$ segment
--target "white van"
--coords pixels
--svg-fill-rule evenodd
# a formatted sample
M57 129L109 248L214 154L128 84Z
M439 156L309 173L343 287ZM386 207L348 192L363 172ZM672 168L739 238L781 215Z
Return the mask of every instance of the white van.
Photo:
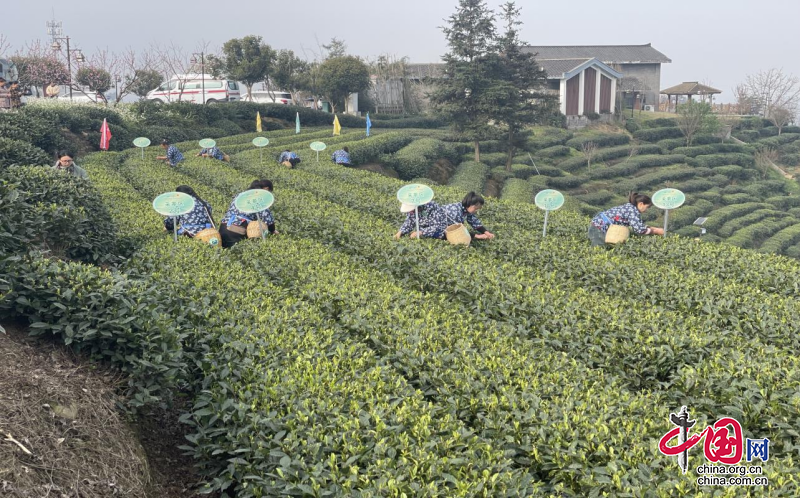
M291 93L279 90L272 92L265 90L257 90L253 89L251 93L253 102L260 103L272 103L288 105L293 105L295 104L293 99ZM244 91L243 99L246 100L248 95Z
M240 92L237 81L215 79L209 75L205 75L205 80L199 73L189 75L175 75L169 80L147 94L145 99L163 103L180 101L198 103L214 103L240 100Z

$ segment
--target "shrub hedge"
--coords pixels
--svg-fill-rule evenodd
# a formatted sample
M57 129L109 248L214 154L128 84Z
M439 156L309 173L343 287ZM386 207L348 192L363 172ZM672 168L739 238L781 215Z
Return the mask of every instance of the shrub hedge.
M489 172L489 167L485 164L472 161L465 161L460 164L448 183L449 185L467 191L482 192L484 187L487 176Z
M511 178L505 182L501 194L501 199L504 200L526 203L530 203L533 197L533 193L531 190L530 185L527 181L517 178Z
M443 158L455 162L457 159L455 149L452 145L437 139L429 138L421 138L414 141L400 149L389 158L389 165L393 167L398 173L402 179L411 179L417 177L422 177L426 175L428 170L433 164L436 161Z
M658 128L653 128L643 129L636 132L633 135L635 139L650 142L656 142L667 139L674 139L683 137L683 134L679 128L675 127L662 127Z
M54 159L43 150L25 141L0 137L0 168L12 165L49 165L54 163Z
M566 141L566 145L575 149L580 150L584 143L592 142L599 147L609 147L619 145L624 145L630 143L630 137L625 134L613 134L593 133L595 134L582 135Z

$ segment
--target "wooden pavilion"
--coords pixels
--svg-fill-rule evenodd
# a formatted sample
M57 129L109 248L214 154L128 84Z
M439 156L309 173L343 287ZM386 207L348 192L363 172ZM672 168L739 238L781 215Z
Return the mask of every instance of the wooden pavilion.
M685 82L678 85L660 91L660 94L668 96L667 112L671 108L672 96L675 96L675 112L677 113L678 100L680 96L687 96L691 102L693 96L697 95L703 97L703 101L707 96L713 104L713 95L722 93L722 91L696 82Z

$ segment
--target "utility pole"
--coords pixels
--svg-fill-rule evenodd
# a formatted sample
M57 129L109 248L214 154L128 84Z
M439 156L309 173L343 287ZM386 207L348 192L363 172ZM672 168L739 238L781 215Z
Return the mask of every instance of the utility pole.
M68 81L70 100L72 103L73 94L71 61L73 52L75 53L76 62L81 63L86 61L85 57L81 50L82 49L70 49L70 36L63 36L62 26L62 22L54 20L47 22L48 33L52 38L51 49L55 52L59 52L61 49L60 41L66 41L66 54L68 66Z

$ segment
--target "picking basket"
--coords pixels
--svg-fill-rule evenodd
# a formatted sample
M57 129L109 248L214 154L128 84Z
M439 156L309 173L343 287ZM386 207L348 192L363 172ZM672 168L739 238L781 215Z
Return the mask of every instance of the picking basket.
M221 246L221 238L220 234L218 230L214 228L207 228L199 232L198 232L195 238L209 245L214 246Z
M267 231L267 224L262 221L261 222L257 221L250 221L247 226L247 234L248 238L260 238L262 235L262 231Z
M445 231L445 235L448 242L454 245L464 245L469 246L471 242L471 237L466 227L463 224L459 223L448 226Z
M628 227L620 225L610 225L606 233L605 242L613 245L623 243L628 240L630 235L630 231Z

